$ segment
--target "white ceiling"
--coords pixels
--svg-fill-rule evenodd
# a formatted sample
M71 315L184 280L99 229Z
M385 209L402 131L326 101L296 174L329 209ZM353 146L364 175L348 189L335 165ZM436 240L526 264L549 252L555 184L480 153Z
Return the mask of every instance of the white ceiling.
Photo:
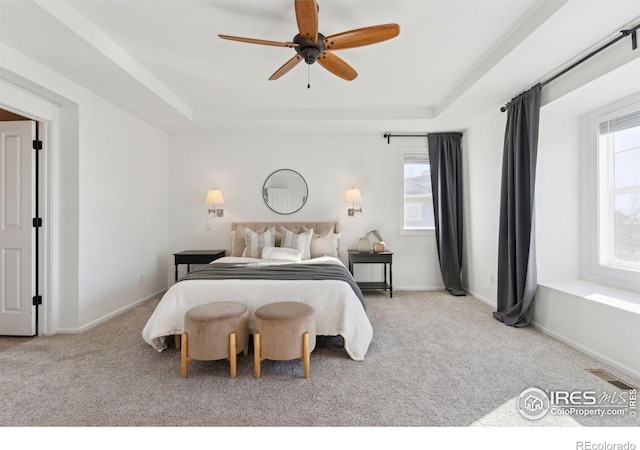
M523 90L548 76L577 56L640 18L640 3L636 0L319 0L319 31L325 35L377 24L399 23L401 34L394 39L366 47L335 51L360 74L353 82L343 81L317 64L309 66L302 63L278 80L268 81L269 76L295 53L292 49L234 42L220 39L218 33L278 41L291 41L297 32L293 0L180 0L68 0L0 1L0 41L29 56L149 122L168 131L212 130L222 132L305 132L330 130L422 130L439 126L463 127L473 116L498 107Z

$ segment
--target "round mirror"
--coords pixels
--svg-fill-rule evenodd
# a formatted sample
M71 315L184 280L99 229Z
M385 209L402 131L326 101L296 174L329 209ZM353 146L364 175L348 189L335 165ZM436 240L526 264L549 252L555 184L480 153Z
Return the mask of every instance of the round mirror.
M280 214L291 214L296 212L302 208L307 201L308 191L307 183L299 173L289 169L282 169L276 171L269 175L265 181L263 188L263 198L268 207L273 211Z

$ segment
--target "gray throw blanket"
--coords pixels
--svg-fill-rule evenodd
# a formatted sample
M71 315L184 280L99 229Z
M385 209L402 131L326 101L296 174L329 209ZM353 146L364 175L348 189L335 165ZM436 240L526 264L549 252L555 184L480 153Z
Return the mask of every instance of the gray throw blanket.
M289 264L277 265L234 263L214 263L188 273L177 281L194 280L251 279L280 280L339 280L348 283L366 310L363 294L353 277L345 267L337 264Z

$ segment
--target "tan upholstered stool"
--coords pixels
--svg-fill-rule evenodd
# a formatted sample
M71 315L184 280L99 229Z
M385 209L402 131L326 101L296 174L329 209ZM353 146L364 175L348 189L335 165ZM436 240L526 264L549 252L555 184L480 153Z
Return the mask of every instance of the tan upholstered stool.
M249 332L248 327L248 308L243 304L231 302L218 302L197 306L187 311L184 322L184 331L181 341L181 360L182 378L187 378L187 365L190 360L209 360L228 359L230 363L230 376L235 379L237 365L236 356L240 351L244 351L245 357L248 353Z
M316 332L315 311L311 306L298 302L277 302L262 306L255 311L254 328L254 374L256 378L260 378L261 360L281 360L302 359L304 364L304 377L309 378L310 353L315 348L316 340Z

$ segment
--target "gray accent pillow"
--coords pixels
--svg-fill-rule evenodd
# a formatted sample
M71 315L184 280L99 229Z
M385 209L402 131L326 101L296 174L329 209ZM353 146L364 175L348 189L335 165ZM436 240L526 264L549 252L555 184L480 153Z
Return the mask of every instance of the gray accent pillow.
M274 226L265 230L264 233L257 233L245 227L245 243L246 247L243 253L243 256L257 258L261 258L263 249L265 247L275 247L275 239L276 231Z
M306 260L311 258L310 251L311 241L313 234L313 230L311 229L299 233L295 233L283 227L280 228L281 238L280 247L287 248L292 248L301 252L302 260Z

